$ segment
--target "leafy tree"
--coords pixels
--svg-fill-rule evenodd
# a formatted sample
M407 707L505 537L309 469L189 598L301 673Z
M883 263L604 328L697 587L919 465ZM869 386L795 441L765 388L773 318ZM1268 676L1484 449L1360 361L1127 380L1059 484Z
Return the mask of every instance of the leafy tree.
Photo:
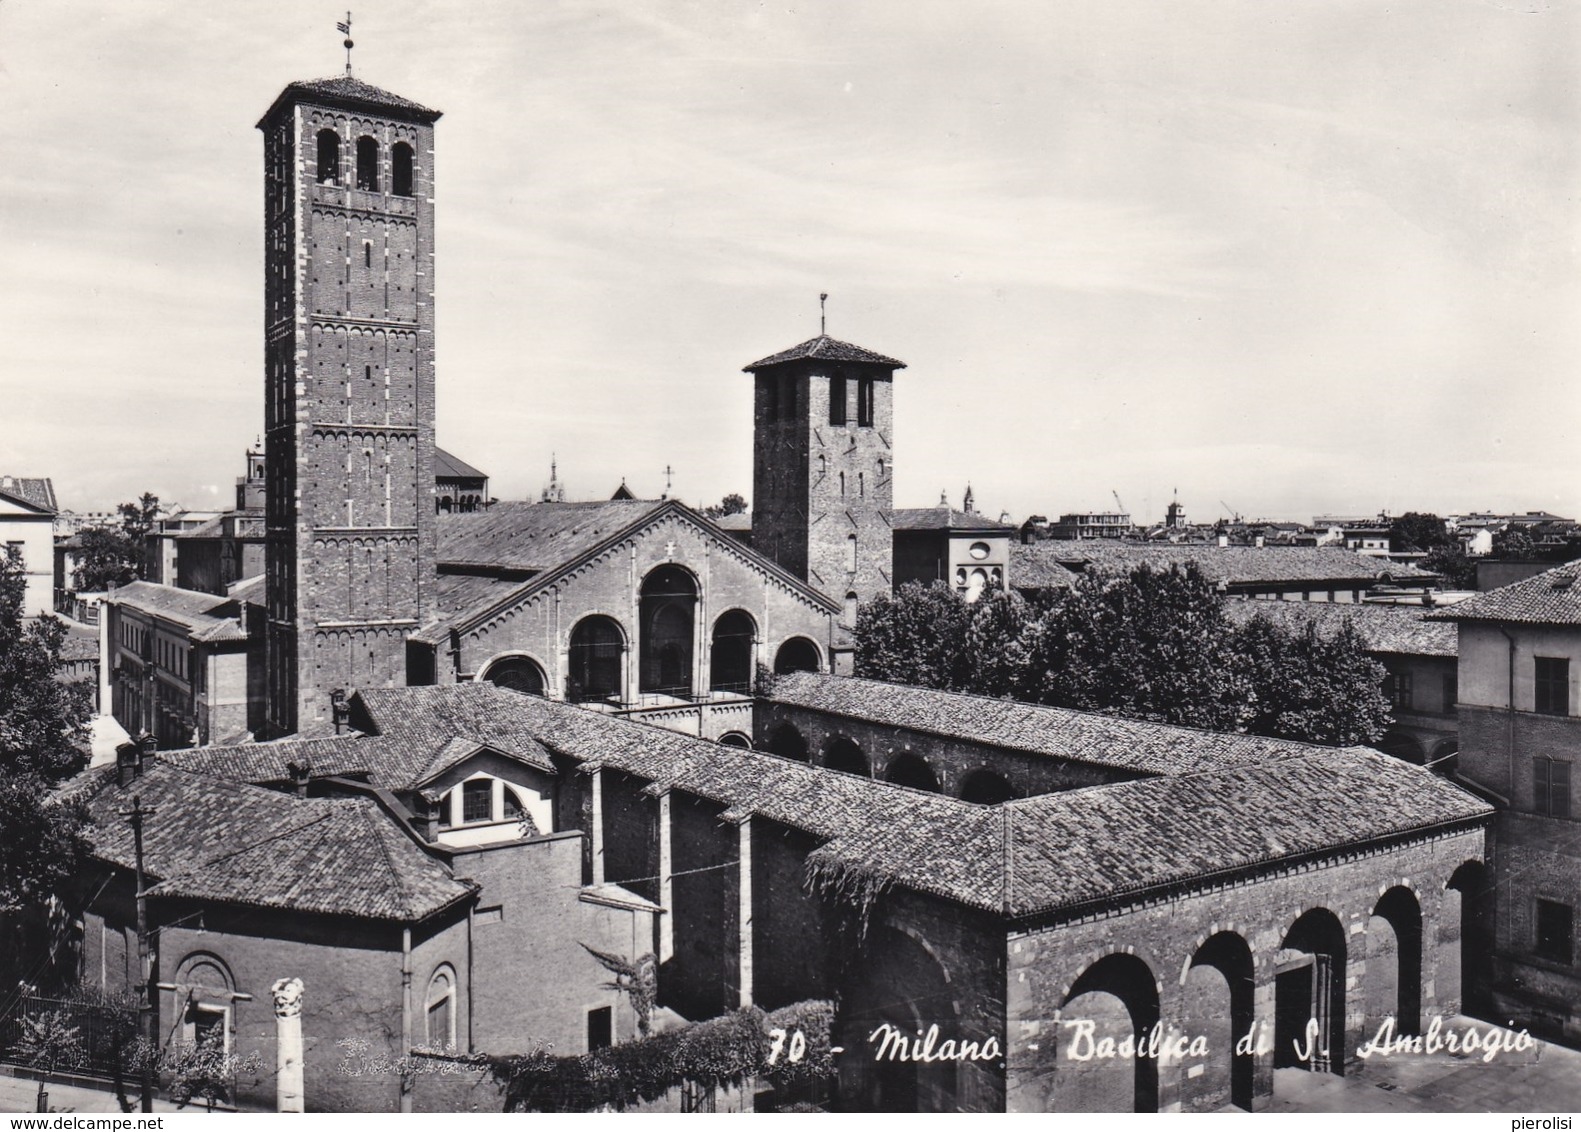
M46 797L50 787L81 768L91 706L88 687L56 680L65 628L54 616L26 620L22 615L25 578L18 553L11 551L0 564L0 908L39 902L75 872L83 847L79 833L83 817L80 808L55 802Z
M1537 558L1537 544L1528 532L1520 527L1510 526L1494 535L1492 542L1492 553L1499 557L1525 560Z
M1420 563L1420 567L1441 577L1447 589L1474 589L1476 585L1476 564L1466 553L1464 548L1457 540L1431 549Z
M1370 744L1380 740L1390 720L1389 705L1381 690L1385 669L1367 655L1363 642L1349 619L1333 637L1319 637L1316 625L1309 624L1303 633L1288 633L1260 614L1244 625L1236 635L1236 653L1253 691L1254 714L1247 722L1247 730L1264 735L1338 745Z
M1456 541L1448 532L1445 522L1435 514L1427 513L1408 512L1393 520L1390 526L1391 550L1396 551L1429 551Z
M225 1051L223 1030L217 1026L211 1028L197 1044L179 1046L168 1066L171 1073L169 1096L181 1108L196 1100L202 1100L211 1113L215 1103L228 1101L233 1060Z
M1040 694L1041 682L1037 677L1037 659L1045 651L1046 609L1030 603L1011 590L983 594L976 602L966 605L967 621L964 641L965 655L965 690L992 696L1008 696L1018 699L1034 699Z
M121 519L119 527L86 529L80 535L81 548L73 584L79 592L103 592L112 584L121 585L144 578L146 571L146 536L154 529L159 513L159 499L150 493L144 493L136 503L121 503L118 509Z
M79 1027L72 1025L70 1014L64 1009L54 1009L30 1016L25 1013L20 1020L20 1035L14 1046L14 1054L28 1067L39 1074L36 1112L47 1112L47 1086L52 1075L61 1069L69 1069L82 1063L85 1057Z
M748 501L738 493L730 493L723 497L719 504L705 507L702 512L704 516L715 519L730 515L738 514L746 512L748 508Z
M884 595L859 607L856 628L857 646L856 675L895 682L949 690L964 690L967 686L967 635L971 607L940 581L928 586L914 582L903 584L892 597Z

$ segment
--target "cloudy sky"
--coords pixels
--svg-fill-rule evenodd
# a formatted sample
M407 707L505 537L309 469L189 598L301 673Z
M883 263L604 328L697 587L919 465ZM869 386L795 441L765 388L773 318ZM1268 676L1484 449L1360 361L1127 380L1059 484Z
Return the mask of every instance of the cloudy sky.
M1547 0L1050 2L1046 0L817 0L813 3L379 0L354 8L357 75L446 112L437 129L439 443L491 473L496 496L521 499L542 487L553 452L575 497L606 496L621 480L656 495L671 464L678 496L697 503L751 488L748 362L817 333L817 293L829 291L829 333L908 361L897 381L898 504L925 505L972 482L981 509L1024 514L1107 508L1115 491L1138 518L1157 519L1175 489L1191 515L1310 517L1317 511L1536 509L1580 513L1581 187L1581 6ZM147 489L195 508L223 503L262 420L262 140L253 125L287 81L336 74L343 61L330 4L0 0L0 472L52 476L64 507L96 510Z

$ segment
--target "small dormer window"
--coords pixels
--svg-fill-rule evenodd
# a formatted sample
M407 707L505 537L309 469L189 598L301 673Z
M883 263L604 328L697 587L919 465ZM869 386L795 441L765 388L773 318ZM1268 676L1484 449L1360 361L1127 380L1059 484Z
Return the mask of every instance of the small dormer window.
M493 819L493 779L488 779L469 780L462 784L462 820L466 823L489 821Z

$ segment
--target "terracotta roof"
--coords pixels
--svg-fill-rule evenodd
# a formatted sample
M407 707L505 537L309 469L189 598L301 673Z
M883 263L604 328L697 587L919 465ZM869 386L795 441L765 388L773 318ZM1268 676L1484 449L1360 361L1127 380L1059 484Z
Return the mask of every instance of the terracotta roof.
M1013 542L1010 547L1008 569L1008 585L1014 589L1068 589L1075 585L1076 574L1058 561L1058 553L1062 548L1056 543L1040 541L1033 543Z
M1452 621L1496 621L1535 624L1581 624L1581 560L1576 560L1504 587L1478 594L1432 614L1433 620Z
M984 515L965 512L948 507L895 509L891 523L894 530L951 530L992 532L1006 535L1019 531L1017 527L999 522Z
M1339 603L1261 599L1237 599L1224 602L1225 614L1237 624L1245 624L1260 614L1286 630L1304 632L1307 625L1316 625L1319 634L1325 638L1333 636L1347 620L1353 625L1368 651L1376 653L1453 657L1458 654L1458 635L1453 626L1425 620L1432 608L1384 603Z
M770 701L995 747L1148 775L1182 774L1220 767L1311 755L1311 744L1258 736L1208 731L1060 708L856 678L809 673L775 676Z
M436 478L479 478L484 479L488 478L486 474L437 446L434 451L434 474Z
M226 613L221 610L234 610L239 600L234 596L221 596L138 580L116 589L107 600L183 625L192 639L211 642L247 640L246 632L239 623L234 612Z
M719 744L485 684L386 690L360 695L377 731L388 721L439 734L463 724L536 739L544 748L590 767L606 767L722 803L727 821L757 815L810 833L824 841L815 855L867 869L895 884L1010 916L1025 916L1126 892L1257 866L1277 859L1344 850L1379 838L1486 820L1492 807L1423 769L1365 749L1337 749L1139 724L1143 731L1178 733L1178 748L1167 742L1141 757L1176 769L1164 777L1070 791L988 807ZM935 692L964 714L989 701ZM1110 739L1113 759L1124 759L1118 739Z
M772 366L803 359L812 359L871 364L894 368L905 368L905 363L851 344L820 335L790 348L762 359L744 367L743 372L752 372Z
M653 501L625 500L570 503L499 502L484 511L438 515L439 545L437 559L443 564L497 568L536 573L569 561L664 505Z
M54 513L59 511L51 479L7 476L0 476L0 494L20 503Z
M394 116L412 118L425 122L433 122L441 116L441 112L430 109L416 102L375 86L349 75L338 75L323 79L292 82L283 90L260 121L259 128L283 105L299 102L319 103L388 113L394 111Z
M410 922L423 919L474 892L399 830L371 801L308 799L188 771L158 758L125 789L117 785L113 767L106 767L83 787L92 793L90 839L95 857L129 870L135 865L132 830L120 811L134 794L157 812L144 823L145 860L154 895L183 896L285 909Z
M1158 569L1194 561L1209 582L1237 585L1346 581L1372 585L1386 580L1424 582L1435 576L1408 564L1392 562L1336 547L1264 547L1125 543L1095 540L1071 541L1048 540L1044 545L1054 548L1047 552L1063 565L1121 572L1146 563Z
M66 630L60 653L62 661L97 660L99 653L99 634L94 628L63 620Z

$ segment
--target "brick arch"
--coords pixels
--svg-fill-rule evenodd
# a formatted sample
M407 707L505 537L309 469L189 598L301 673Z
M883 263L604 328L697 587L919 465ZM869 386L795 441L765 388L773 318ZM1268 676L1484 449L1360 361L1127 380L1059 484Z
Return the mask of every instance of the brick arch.
M1112 1032L1120 1019L1111 1002L1118 999L1133 1040L1142 1041L1161 1020L1160 985L1150 965L1129 950L1112 950L1088 964L1072 982L1060 1000L1061 1019L1074 1002L1082 1008L1071 1012L1074 1020L1093 1023L1095 1040L1111 1039L1118 1044L1127 1034ZM1098 1058L1088 1061L1067 1060L1062 1067L1057 1104L1059 1111L1118 1111L1157 1112L1159 1099L1158 1058L1135 1056L1128 1072L1123 1058Z
M1195 943L1181 975L1181 1027L1187 1035L1207 1038L1208 1057L1199 1076L1183 1082L1189 1109L1220 1108L1226 1101L1250 1112L1252 1106L1255 1056L1236 1047L1251 1031L1255 1020L1256 961L1244 932L1222 927Z
M1424 956L1422 903L1415 890L1404 883L1386 887L1368 917L1366 936L1367 960L1365 989L1369 1029L1389 1015L1395 1016L1397 1034L1414 1035L1420 1032Z

